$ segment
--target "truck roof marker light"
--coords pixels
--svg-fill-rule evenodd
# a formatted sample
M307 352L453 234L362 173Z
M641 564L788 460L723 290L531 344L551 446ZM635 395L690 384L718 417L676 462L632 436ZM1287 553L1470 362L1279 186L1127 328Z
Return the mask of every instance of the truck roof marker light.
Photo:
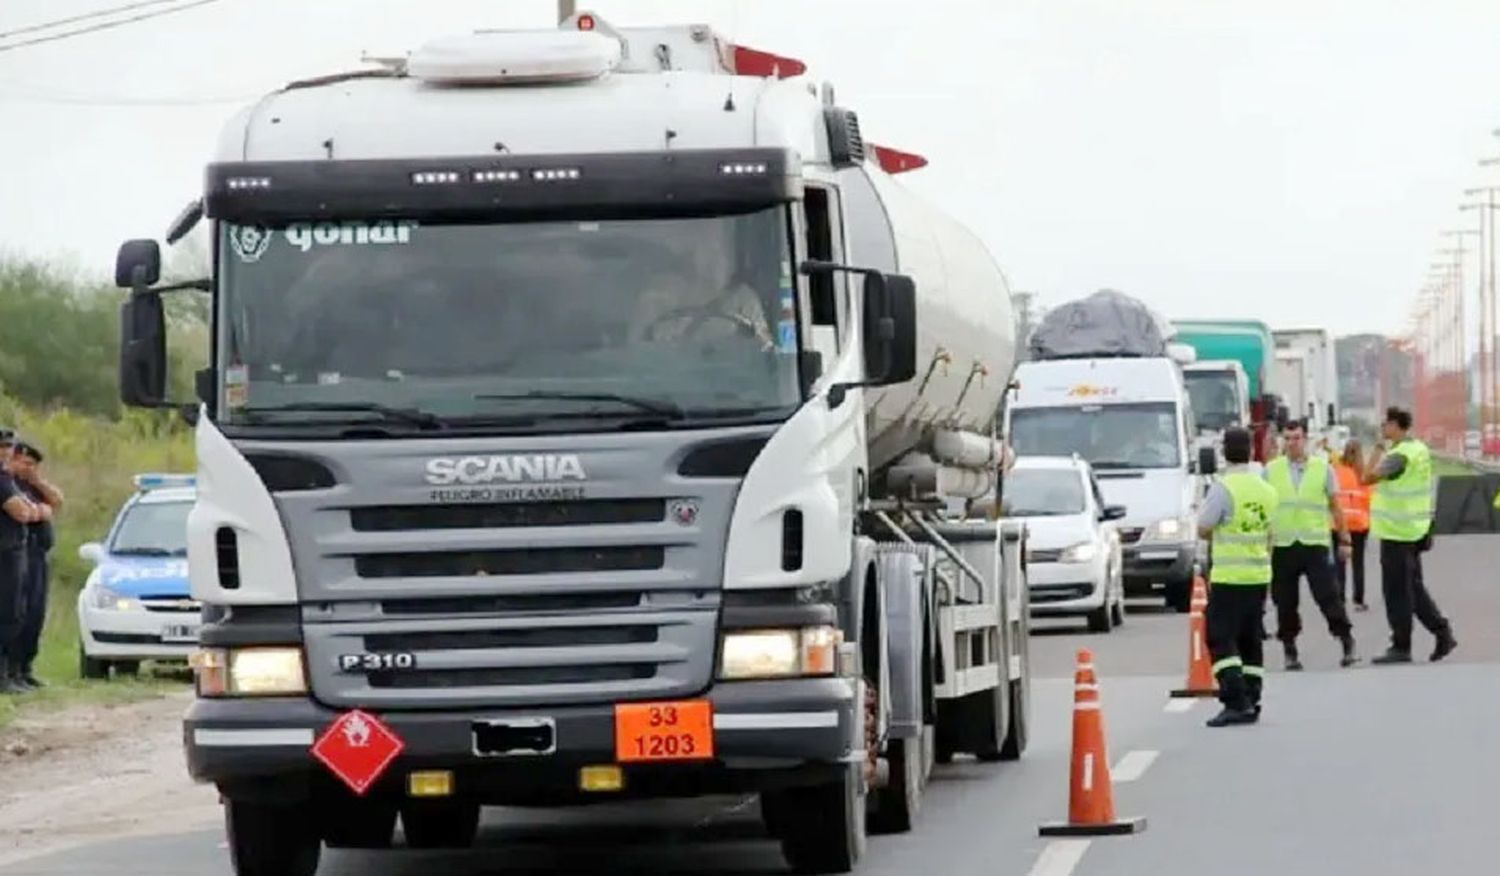
M581 170L577 168L552 168L550 169L536 169L532 171L532 180L543 182L577 180L581 178Z
M763 162L732 162L720 165L721 173L728 176L763 175L768 172L768 165Z
M226 180L227 187L232 190L268 189L271 185L271 179L268 177L231 177Z
M578 16L576 24L579 31L591 31L596 30L597 22L594 16L588 13L585 13Z
M463 177L456 171L424 171L412 173L411 178L413 184L424 185L454 184L460 182Z
M887 147L874 144L869 144L880 167L888 174L897 174L914 170L927 166L929 162L927 158L918 154L905 152Z
M733 71L736 75L784 79L802 75L807 71L807 65L800 60L754 49L739 45L733 45Z
M486 170L473 172L473 181L477 183L515 182L520 180L521 176L520 172L515 170Z

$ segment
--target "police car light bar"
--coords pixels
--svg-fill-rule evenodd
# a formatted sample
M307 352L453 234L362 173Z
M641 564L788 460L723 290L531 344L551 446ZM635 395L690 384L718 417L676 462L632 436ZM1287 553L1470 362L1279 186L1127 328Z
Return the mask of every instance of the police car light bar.
M137 490L144 491L170 488L195 487L197 478L193 475L183 474L139 474L134 476L133 481Z

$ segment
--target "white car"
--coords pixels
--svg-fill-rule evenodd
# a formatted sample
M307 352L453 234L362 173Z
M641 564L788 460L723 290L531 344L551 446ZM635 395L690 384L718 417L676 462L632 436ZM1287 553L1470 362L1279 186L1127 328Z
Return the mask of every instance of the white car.
M1090 632L1106 633L1125 622L1125 599L1121 542L1116 522L1125 516L1125 507L1106 504L1089 463L1077 457L1020 456L1003 483L1003 516L1026 521L1028 532L1027 576L1032 617L1085 616Z
M190 597L186 554L187 516L195 500L194 479L188 475L140 475L134 480L138 491L124 503L104 542L83 544L79 556L95 565L78 597L77 608L80 631L80 676L99 680L108 677L112 668L119 674L133 674L144 660L184 662L195 648L202 615L200 604Z

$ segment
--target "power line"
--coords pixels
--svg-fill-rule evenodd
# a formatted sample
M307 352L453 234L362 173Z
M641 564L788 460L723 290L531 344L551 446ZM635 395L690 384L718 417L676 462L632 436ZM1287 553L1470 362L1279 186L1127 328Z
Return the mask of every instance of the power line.
M43 30L48 30L63 25L152 6L157 6L177 1L175 0L141 0L141 2L135 2L110 8L27 26L13 30L0 33L0 39L6 39L11 37Z
M23 47L58 41L73 37L110 29L171 14L214 3L221 0L194 0L185 4L164 9L141 13L137 15L46 36L0 46L0 53Z

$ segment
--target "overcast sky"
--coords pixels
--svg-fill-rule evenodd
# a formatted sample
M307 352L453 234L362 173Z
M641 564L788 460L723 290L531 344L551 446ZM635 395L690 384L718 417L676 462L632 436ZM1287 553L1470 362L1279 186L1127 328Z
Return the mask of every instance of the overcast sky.
M1398 330L1440 244L1438 230L1478 222L1456 210L1464 187L1489 181L1475 161L1500 149L1500 1L1266 0L1254 4L1208 0L579 0L617 24L705 21L751 45L803 58L859 112L869 139L930 156L933 165L908 176L909 184L977 229L1019 290L1032 290L1051 305L1109 286L1139 296L1172 317L1257 316L1276 326L1322 325L1337 333ZM361 53L400 54L432 36L484 26L550 26L554 0L220 0L196 9L96 34L0 53L0 252L63 260L102 274L121 238L157 235L194 193L220 124L238 105L290 79L357 67ZM120 4L125 0L0 0L0 31Z

